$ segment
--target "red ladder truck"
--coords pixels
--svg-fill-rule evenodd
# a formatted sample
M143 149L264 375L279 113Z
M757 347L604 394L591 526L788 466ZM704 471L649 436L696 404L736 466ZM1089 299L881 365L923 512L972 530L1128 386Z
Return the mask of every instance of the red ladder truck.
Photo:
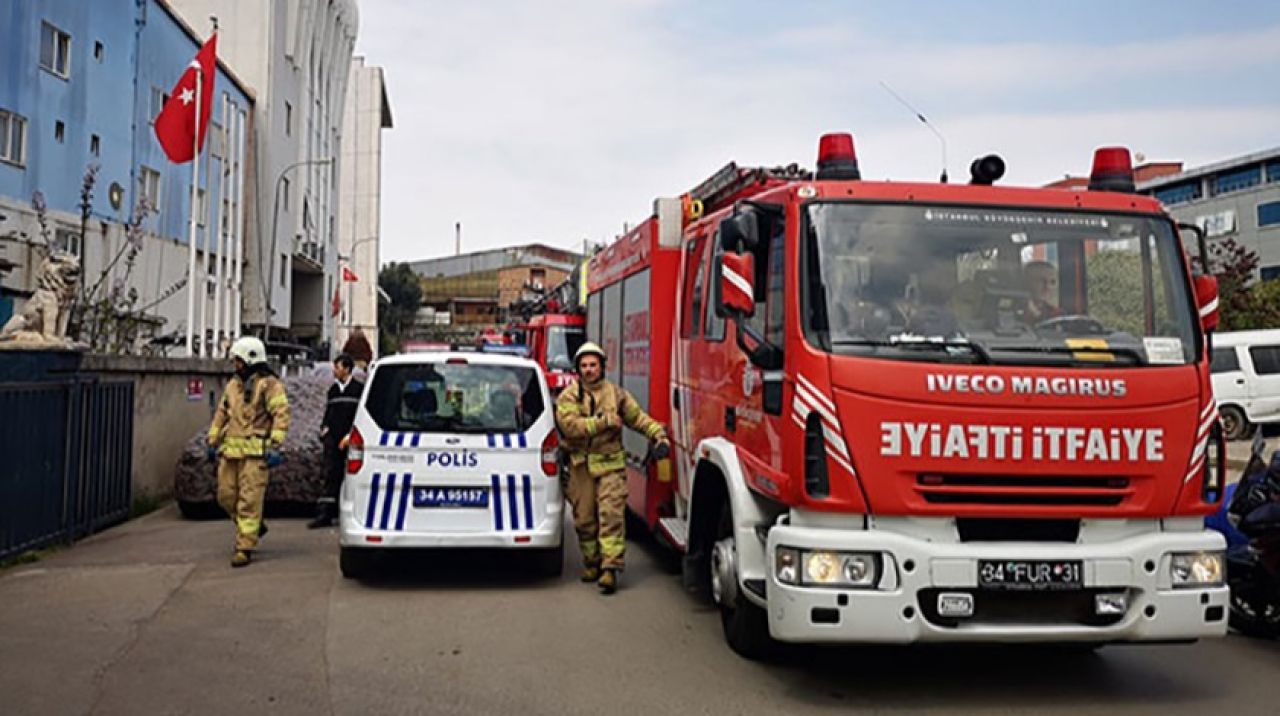
M607 372L672 428L674 469L644 460L642 436L628 434L630 508L683 554L685 582L718 604L727 641L736 652L754 658L774 642L1182 642L1226 633L1223 538L1202 528L1224 485L1224 448L1209 380L1207 341L1217 321L1217 284L1188 258L1177 226L1153 198L1135 194L1128 150L1098 149L1088 191L995 187L1004 163L993 155L974 162L970 185L862 181L850 134L823 136L816 170L726 167L683 197L656 200L652 216L591 260L586 332L607 351ZM1207 266L1201 235L1197 266Z

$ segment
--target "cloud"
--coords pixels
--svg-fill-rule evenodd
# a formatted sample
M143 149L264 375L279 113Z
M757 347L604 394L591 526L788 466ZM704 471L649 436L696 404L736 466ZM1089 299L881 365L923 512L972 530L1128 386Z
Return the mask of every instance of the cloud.
M358 52L384 68L396 126L383 134L383 257L398 260L426 258L452 252L454 221L463 221L465 251L533 241L568 247L610 238L648 213L653 197L684 192L732 158L744 164L812 163L820 133L852 129L858 138L865 176L933 180L940 165L938 142L877 85L886 79L925 110L947 137L953 178L978 154L997 150L1010 163L1010 181L1035 184L1087 170L1094 146L1125 142L1149 157L1203 163L1274 144L1280 101L1267 88L1280 55L1280 27L1096 47L1073 43L979 45L954 42L897 42L852 19L811 26L741 20L741 25L705 27L682 17L688 8L661 0L627 2L399 4L384 2L364 5ZM1234 90L1227 77L1252 85L1252 93Z

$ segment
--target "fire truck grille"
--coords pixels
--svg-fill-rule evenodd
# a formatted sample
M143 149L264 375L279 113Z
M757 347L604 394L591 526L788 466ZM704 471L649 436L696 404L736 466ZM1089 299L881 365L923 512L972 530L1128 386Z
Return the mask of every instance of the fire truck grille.
M1038 505L1061 506L1117 506L1134 493L1129 477L1037 476L1032 477L938 474L918 474L915 488L927 503L943 505Z

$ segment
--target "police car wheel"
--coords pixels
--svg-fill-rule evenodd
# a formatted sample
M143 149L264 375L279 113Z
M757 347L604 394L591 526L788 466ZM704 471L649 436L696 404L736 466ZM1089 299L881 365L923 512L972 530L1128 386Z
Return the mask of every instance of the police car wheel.
M340 571L345 579L363 579L369 576L371 569L372 556L367 551L356 548L342 547L340 551Z
M564 541L562 536L560 543L555 547L540 550L535 559L536 574L549 578L556 578L562 576L564 565Z

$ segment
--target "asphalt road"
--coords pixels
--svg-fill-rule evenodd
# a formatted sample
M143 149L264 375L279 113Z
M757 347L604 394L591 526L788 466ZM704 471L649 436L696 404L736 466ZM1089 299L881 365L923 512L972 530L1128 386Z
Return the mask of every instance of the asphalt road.
M800 714L859 710L874 712L1054 713L1269 714L1280 712L1280 644L1234 636L1193 645L1109 647L1095 654L1068 654L1035 648L792 648L768 665L741 660L722 642L717 614L686 596L665 552L645 540L632 541L623 591L608 599L574 580L572 563L561 580L543 580L521 572L518 560L477 554L395 560L381 579L366 584L344 580L338 573L335 533L306 531L301 520L274 520L259 561L243 571L229 568L230 522L185 522L170 508L92 538L37 563L0 572L0 714L328 714Z

